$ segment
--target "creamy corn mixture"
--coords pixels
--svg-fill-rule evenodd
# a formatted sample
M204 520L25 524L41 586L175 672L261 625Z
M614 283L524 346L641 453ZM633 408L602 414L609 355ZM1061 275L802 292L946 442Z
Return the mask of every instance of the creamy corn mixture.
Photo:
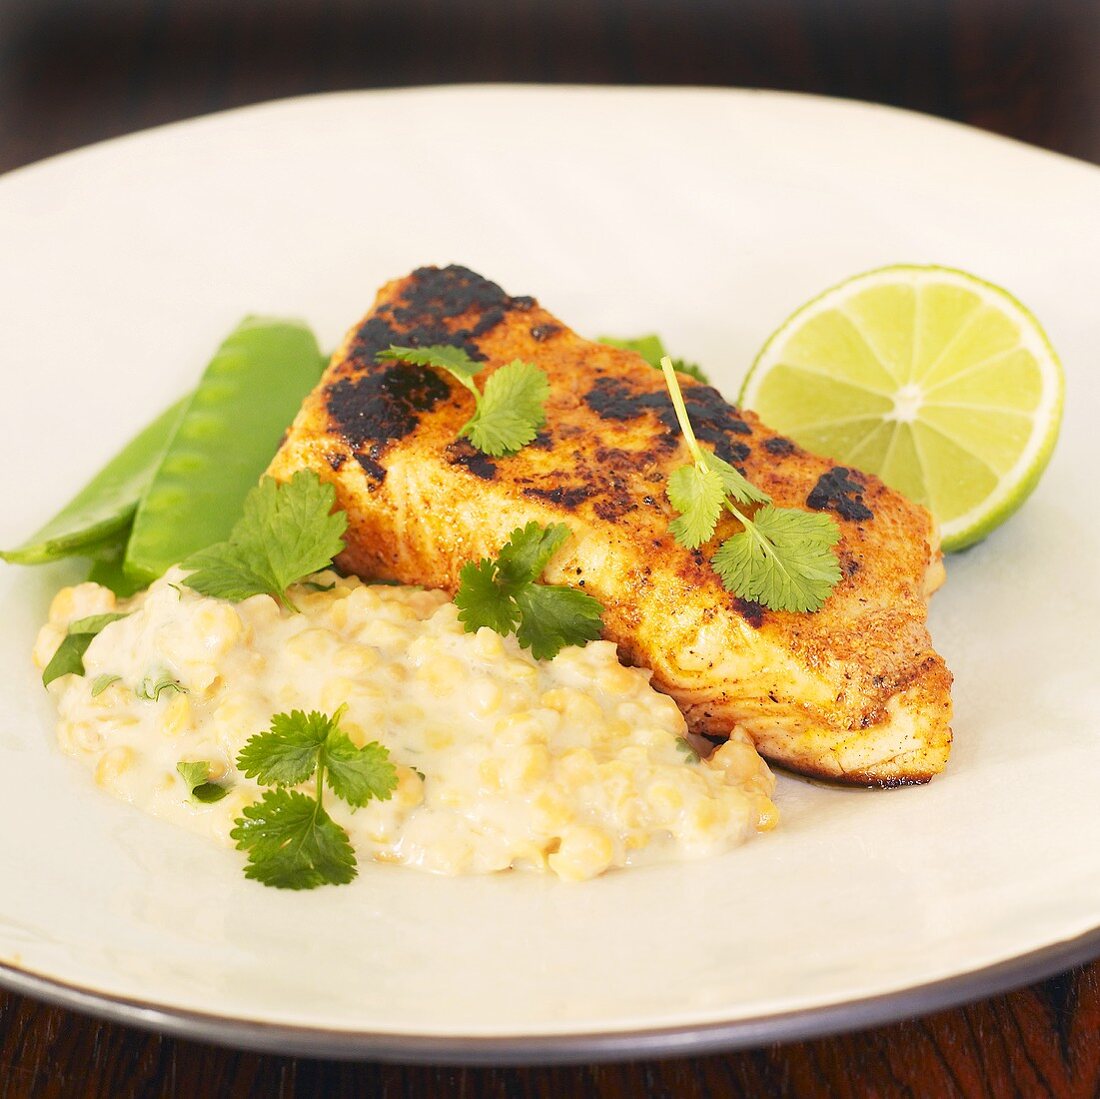
M454 605L442 592L372 585L326 573L314 578L333 589L294 588L295 615L264 594L236 604L199 595L182 585L178 568L132 600L117 604L112 591L91 582L64 589L56 596L33 653L40 668L49 661L72 620L116 610L132 613L102 630L84 654L85 676L64 675L49 686L60 710L60 746L89 767L99 785L119 798L232 845L234 818L262 792L233 765L249 736L267 729L274 713L296 709L332 712L347 703L341 726L357 744L377 740L389 749L400 779L392 798L354 811L330 794L324 804L363 857L446 874L484 873L514 867L546 869L574 881L650 858L693 858L714 854L776 824L773 776L740 729L705 762L684 751L685 722L672 700L651 688L648 671L621 666L610 641L568 648L544 663L489 629L464 633ZM229 795L215 804L196 804L176 768L179 762L210 761L210 779L229 786ZM177 681L184 690L152 689L162 679ZM119 676L93 697L96 679Z

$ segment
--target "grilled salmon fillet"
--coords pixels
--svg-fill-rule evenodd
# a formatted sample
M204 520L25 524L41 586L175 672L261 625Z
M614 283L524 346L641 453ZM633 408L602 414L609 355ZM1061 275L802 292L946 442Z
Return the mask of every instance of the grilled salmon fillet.
M422 268L381 288L372 310L349 334L293 423L268 472L281 481L306 467L334 486L349 523L340 567L361 575L455 591L463 564L498 552L513 530L529 521L567 523L573 534L549 565L543 579L582 588L604 604L604 636L616 642L623 661L653 669L653 684L676 699L693 732L723 739L736 723L747 729L765 758L803 773L852 784L893 785L926 781L944 767L950 747L951 676L926 630L927 597L944 575L934 527L929 513L869 475L806 452L725 401L715 389L680 377L696 434L782 506L827 510L839 523L841 582L817 613L776 612L727 592L707 561L713 546L691 552L673 540L665 486L671 470L689 461L661 375L637 355L583 339L528 297L513 297L467 268ZM550 376L545 426L536 441L510 457L489 458L456 434L473 413L472 395L439 371L376 357L392 345L456 344L487 365L483 375L516 358L536 363ZM732 516L719 525L718 540L739 529Z

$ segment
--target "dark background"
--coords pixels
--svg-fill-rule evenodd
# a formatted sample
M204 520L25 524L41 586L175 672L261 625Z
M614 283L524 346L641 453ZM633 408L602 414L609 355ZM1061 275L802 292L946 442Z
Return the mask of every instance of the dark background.
M1100 160L1100 2L1087 0L449 0L0 0L0 171L91 141L172 120L271 98L329 90L448 82L505 81L689 84L774 88L872 100L943 115L1090 160Z
M1100 163L1100 0L480 0L144 0L0 0L0 171L135 129L272 98L330 90L471 81L574 82L755 86L865 99L941 115ZM954 1095L1100 1095L1100 969L1099 964L969 1008L846 1037L715 1057L603 1067L521 1070L466 1070L342 1064L234 1053L109 1025L0 992L0 1099L28 1096L415 1096L618 1097Z

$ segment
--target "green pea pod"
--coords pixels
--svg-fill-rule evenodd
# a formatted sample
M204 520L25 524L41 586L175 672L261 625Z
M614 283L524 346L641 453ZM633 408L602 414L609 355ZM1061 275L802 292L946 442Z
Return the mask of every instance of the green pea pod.
M123 530L114 535L112 539L102 543L89 552L92 562L87 579L109 588L120 598L128 598L137 592L143 585L126 574L123 567L126 548L132 528L128 524Z
M149 485L187 402L185 397L163 413L143 430L84 487L58 514L22 545L10 551L0 551L0 557L9 562L29 565L49 562L73 555L94 556L103 545L108 545L129 528L138 501Z
M302 401L320 377L325 363L312 332L299 322L249 317L223 343L204 373L155 474L138 505L124 563L125 573L136 582L147 584L192 553L226 539L241 512L243 500L265 470Z

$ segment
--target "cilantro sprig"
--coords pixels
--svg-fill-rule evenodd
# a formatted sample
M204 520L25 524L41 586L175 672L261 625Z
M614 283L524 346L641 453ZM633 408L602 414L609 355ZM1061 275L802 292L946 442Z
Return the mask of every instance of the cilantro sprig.
M348 523L344 511L332 512L336 490L309 470L298 470L289 482L281 484L266 476L245 498L242 517L232 528L228 540L199 551L181 563L190 573L183 583L201 594L223 598L236 602L258 594L269 594L292 612L297 610L286 591L292 584L328 566L344 546L343 536Z
M652 334L633 338L619 338L607 336L599 336L599 342L621 349L635 352L645 359L653 369L661 370L661 360L668 355L662 340L657 334ZM698 364L679 359L672 359L673 367L678 373L687 375L704 384L710 384L710 379Z
M751 484L737 469L698 446L671 360L666 356L660 362L684 438L694 462L672 472L666 489L671 505L680 513L670 526L679 544L695 549L711 539L723 511L728 511L742 524L743 530L722 542L710 563L728 590L775 610L818 611L841 577L834 547L841 534L832 517L799 509L775 507L767 494Z
M573 588L536 583L554 554L571 534L567 524L553 524L544 528L536 522L531 522L514 531L496 559L483 559L463 566L455 602L459 609L459 618L468 633L487 626L504 636L514 632L521 647L530 649L536 659L551 659L566 645L582 645L599 638L602 628L602 605L592 596Z
M346 830L331 818L322 805L326 784L336 796L354 807L362 807L372 799L388 800L397 784L397 774L385 748L373 741L358 749L339 725L347 706L341 706L333 715L295 710L273 715L269 731L253 735L241 749L236 763L245 776L275 789L268 790L259 801L243 809L230 834L239 849L248 854L245 876L275 888L308 889L325 884L346 884L357 875L357 861ZM288 787L299 785L314 777L316 791L313 797Z
M377 357L444 370L472 394L475 402L475 413L459 431L459 437L468 437L472 445L489 456L498 457L512 454L534 440L545 421L545 402L549 394L549 382L546 373L534 364L517 359L500 367L486 379L483 390L479 390L473 379L487 364L471 359L463 348L445 345L414 348L392 346Z

